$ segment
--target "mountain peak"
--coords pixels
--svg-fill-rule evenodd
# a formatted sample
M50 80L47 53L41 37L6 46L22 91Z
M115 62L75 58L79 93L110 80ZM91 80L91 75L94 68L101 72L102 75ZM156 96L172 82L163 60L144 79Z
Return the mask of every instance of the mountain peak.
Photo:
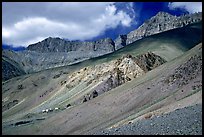
M163 11L159 11L155 16L174 16L168 13Z
M155 18L157 20L159 21L156 23L163 23L163 21L168 21L176 19L177 17L170 14L166 12L161 11L159 12L149 20L151 24L152 23L154 23ZM154 21L152 22L151 22L152 19Z
M61 40L61 38L57 37L48 37L45 39L41 41L45 41L48 40L46 41L55 40Z
M163 11L160 11L154 16L147 20L137 29L133 31L132 31L128 34L127 35L126 45L131 43L144 37L159 33L173 29L182 27L192 23L198 22L202 20L202 13L192 14L183 15L176 17L178 16L175 16Z

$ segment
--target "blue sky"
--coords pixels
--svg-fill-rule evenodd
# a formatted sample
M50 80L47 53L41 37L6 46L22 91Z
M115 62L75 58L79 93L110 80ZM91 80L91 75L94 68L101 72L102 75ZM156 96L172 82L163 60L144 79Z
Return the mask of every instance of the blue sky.
M137 28L146 20L155 15L160 11L164 11L177 16L184 14L198 12L202 11L202 2L133 2L84 2L40 2L42 3L34 2L28 2L30 3L22 2L2 2L2 36L3 44L8 45L12 45L15 47L21 46L26 47L30 44L32 44L42 40L48 37L56 37L65 38L71 40L95 40L108 37L114 39L120 34L126 34L133 30Z

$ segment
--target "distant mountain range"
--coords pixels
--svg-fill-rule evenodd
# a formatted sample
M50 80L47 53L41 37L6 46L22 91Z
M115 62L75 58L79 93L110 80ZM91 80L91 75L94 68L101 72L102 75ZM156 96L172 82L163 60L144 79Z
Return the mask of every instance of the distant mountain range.
M27 49L26 48L22 46L16 47L11 46L13 45L8 45L2 44L2 48L3 50L7 50L20 51Z

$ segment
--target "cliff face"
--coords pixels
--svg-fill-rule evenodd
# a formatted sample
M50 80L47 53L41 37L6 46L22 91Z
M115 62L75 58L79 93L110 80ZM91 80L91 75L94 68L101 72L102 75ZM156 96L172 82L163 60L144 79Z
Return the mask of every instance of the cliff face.
M122 36L124 37L119 36L115 41L115 46L118 47L123 47L126 45L133 43L133 42L143 38L144 37L159 33L169 30L182 27L192 23L194 23L198 22L202 20L202 15L201 11L200 13L189 14L180 16L177 17L165 12L160 12L148 20L143 23L139 28L133 31L132 30L129 34Z
M108 52L106 53L112 52L116 49L115 48L113 40L109 38L103 39L101 39L97 41L90 42L72 41L67 41L63 39L57 38L52 38L50 37L42 41L35 44L33 44L29 45L27 49L31 51L44 52L62 52L79 51L91 51L91 52L95 51Z
M117 50L125 46L126 45L127 35L119 35L119 36L115 41L115 49Z

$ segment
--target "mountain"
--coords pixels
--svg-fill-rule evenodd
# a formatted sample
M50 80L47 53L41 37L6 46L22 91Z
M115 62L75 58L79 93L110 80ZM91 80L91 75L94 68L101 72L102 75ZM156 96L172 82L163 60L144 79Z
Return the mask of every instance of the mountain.
M61 52L80 51L84 51L88 52L99 51L103 52L106 54L113 52L125 46L126 45L133 43L135 41L148 36L159 33L169 30L182 27L187 25L190 24L198 22L202 20L202 14L201 12L192 14L188 14L177 17L165 12L158 12L157 14L146 21L137 29L133 31L126 35L119 35L119 36L114 42L113 40L109 38L103 39L96 41L91 42L69 41L63 39L57 38L52 38L50 37L40 42L33 44L29 45L27 49L31 51L44 52Z
M91 52L98 51L108 53L115 51L114 44L114 43L111 38L101 39L97 41L89 42L71 41L69 41L58 38L52 38L50 37L42 41L35 44L32 44L27 47L27 49L31 51L44 52L62 52L79 51Z
M182 27L187 25L190 24L198 22L202 20L202 12L191 14L182 15L177 17L165 12L159 12L154 16L150 18L150 19L146 21L137 29L132 31L125 36L121 37L120 36L114 41L123 41L122 44L124 46L129 44L135 41L148 36L163 32L169 30ZM118 44L120 44L119 42ZM120 40L121 39L123 40ZM117 47L117 44L116 45Z
M39 71L50 68L62 66L67 65L81 61L85 60L86 59L92 58L113 52L115 50L113 41L109 38L103 39L97 41L91 42L69 41L58 38L50 38L50 37L36 44L35 44L28 46L26 50L16 52L12 52L8 50L4 50L2 54L8 58L17 62L21 65L23 70L27 73L30 73Z
M20 51L27 49L26 48L21 46L17 47L13 47L12 45L8 45L2 44L2 48L3 50L7 50Z

